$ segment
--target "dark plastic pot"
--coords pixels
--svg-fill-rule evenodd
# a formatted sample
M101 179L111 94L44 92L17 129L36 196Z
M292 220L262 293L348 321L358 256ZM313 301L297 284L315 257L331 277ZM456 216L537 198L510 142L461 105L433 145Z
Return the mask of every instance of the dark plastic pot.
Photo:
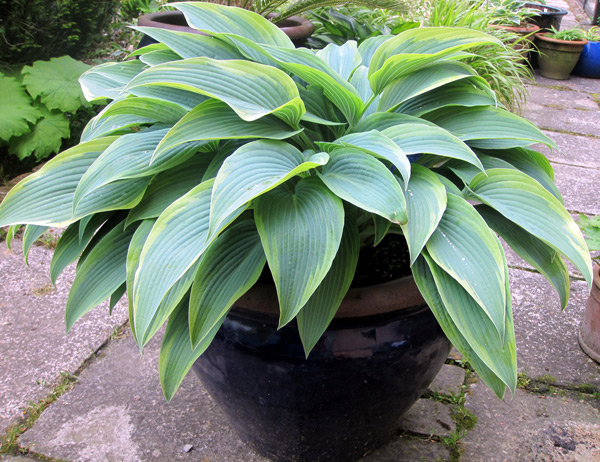
M261 454L279 462L349 462L357 459L389 441L397 429L398 420L423 393L443 365L451 346L417 289L412 276L380 285L351 290L331 325L306 360L296 326L288 325L277 331L277 301L273 286L259 284L236 304L211 345L194 365L194 369L211 395L242 439Z
M600 78L600 42L594 41L590 41L585 45L573 72L575 74L583 77L594 78Z
M167 11L163 12L152 13L142 16L138 20L138 25L148 27L157 27L170 30L184 32L206 35L201 32L189 26L182 12L178 11ZM302 46L305 40L314 32L314 26L311 22L304 18L296 16L293 16L277 24L280 29L293 41L296 46ZM139 47L141 47L157 42L148 36L144 36L141 41Z
M563 9L536 3L526 3L524 7L539 10L538 15L528 19L529 22L540 27L540 29L548 31L553 27L557 30L560 30L560 26L562 19L569 12Z
M548 78L559 80L566 80L575 66L584 47L588 43L587 40L579 41L570 41L558 40L550 37L545 33L538 33L536 36L536 42L539 52L538 59L541 75Z
M579 344L583 351L592 359L600 363L600 267L595 266L594 271L593 285L587 303L579 333Z

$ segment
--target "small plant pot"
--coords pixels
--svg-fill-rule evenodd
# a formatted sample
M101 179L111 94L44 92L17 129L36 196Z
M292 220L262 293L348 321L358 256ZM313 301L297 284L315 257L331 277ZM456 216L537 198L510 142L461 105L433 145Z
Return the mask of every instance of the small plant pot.
M594 272L594 276L592 288L587 303L579 333L579 344L583 351L592 359L600 363L600 267L595 265Z
M579 76L590 78L600 78L600 42L596 41L589 41L584 47L579 59L573 71L573 73Z
M536 44L539 51L539 55L538 59L541 75L550 79L563 80L567 80L576 64L585 45L588 43L587 40L579 41L568 41L558 40L550 37L545 33L538 33L536 36Z
M201 34L203 33L189 26L183 13L179 11L168 11L152 13L142 16L138 20L138 25L148 27L156 27L176 31ZM302 45L307 38L314 32L314 25L306 19L298 16L293 16L278 23L277 26L293 41L296 46ZM143 47L152 43L156 43L156 41L145 35L141 41L139 47Z
M560 8L534 3L526 3L524 8L529 8L539 10L538 15L528 19L528 22L537 26L544 31L550 31L553 26L556 30L560 30L561 21L564 16L568 14L568 11Z
M519 26L495 25L489 26L493 29L499 29L511 32L521 37L520 39L516 39L506 43L509 45L523 56L522 62L529 60L529 53L534 46L533 44L534 34L538 32L540 29L537 25L525 23Z

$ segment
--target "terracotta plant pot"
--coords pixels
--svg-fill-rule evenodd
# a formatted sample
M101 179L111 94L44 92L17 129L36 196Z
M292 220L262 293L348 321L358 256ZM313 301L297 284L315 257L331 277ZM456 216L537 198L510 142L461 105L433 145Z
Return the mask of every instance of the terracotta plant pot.
M529 53L533 47L533 42L534 34L540 30L539 26L532 24L525 23L519 26L493 25L489 26L494 29L501 29L518 35L523 38L520 40L516 40L507 43L514 49L520 53L523 57L523 62L529 60Z
M357 459L389 441L397 430L398 420L422 394L443 365L451 346L417 289L411 276L391 282L350 290L332 323L308 357L305 356L296 326L288 325L277 331L278 303L273 285L258 284L238 301L210 346L194 365L194 369L241 439L260 453L277 462L349 462Z
M600 363L600 266L594 267L594 276L592 288L587 303L579 333L579 342L580 346L585 353L595 361Z
M157 27L170 30L184 32L202 34L203 33L189 26L182 12L178 11L168 11L152 13L142 16L138 20L138 25L148 27ZM277 24L282 31L293 41L296 46L301 45L314 31L314 25L306 19L298 16L293 16ZM145 36L140 44L140 47L145 46L151 43L156 43L153 39Z
M591 78L600 78L600 41L589 41L584 47L576 66L573 71L574 74L584 77Z
M536 33L536 44L539 51L539 63L541 75L548 78L559 80L566 80L575 66L584 47L588 43L587 40L579 41L569 41L559 40L549 37L547 33Z

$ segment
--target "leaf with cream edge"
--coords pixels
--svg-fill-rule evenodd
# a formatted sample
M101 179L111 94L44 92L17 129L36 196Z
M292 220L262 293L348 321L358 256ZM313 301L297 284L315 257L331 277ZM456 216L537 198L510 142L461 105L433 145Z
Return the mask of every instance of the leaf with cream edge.
M411 266L415 261L437 227L446 209L447 201L446 190L435 174L428 169L417 164L412 164L412 175L406 189L406 195L408 222L401 226L409 248Z
M217 60L201 57L177 61L155 66L142 72L130 81L124 91L128 91L140 86L165 86L190 91L221 100L230 106L243 120L252 121L272 113L293 128L296 128L305 110L304 105L299 96L297 86L290 77L281 70L260 64L241 60Z
M298 329L306 356L308 357L312 349L330 324L350 286L355 274L360 250L360 240L356 221L347 217L339 249L326 276L304 306L297 315Z
M276 287L281 311L279 326L281 327L293 319L315 291L329 270L339 247L344 225L344 213L342 200L334 194L316 177L299 178L294 188L285 184L259 197L255 202L255 221Z
M502 270L504 255L497 247L495 236L473 206L463 199L448 193L446 209L437 227L427 242L426 247L433 261L460 284L471 297L477 302L496 328L498 337L503 338L505 330L505 317L506 295L504 274Z
M518 170L500 169L493 169L477 175L471 182L469 187L475 197L550 246L558 252L566 256L582 273L591 288L592 281L592 269L587 246L576 223L560 202L555 197L536 181Z
M216 177L211 200L210 236L214 236L215 232L232 212L252 200L291 178L309 170L326 164L330 157L325 153L303 153L289 143L267 140L259 140L246 144L237 150L225 160Z
M394 176L386 166L376 158L357 149L340 147L331 152L331 159L318 175L323 182L335 195L364 210L380 215L393 223L402 224L406 223L406 202L402 189Z
M118 137L107 137L80 144L63 152L48 162L38 171L30 175L17 184L5 197L0 208L0 226L23 223L54 227L64 227L73 222L72 204L75 191L80 180L91 164L115 141Z
M210 244L207 240L210 199L214 180L209 180L201 184L173 203L160 215L143 247L133 285L134 325L139 345L143 346L142 340L146 340L146 334L161 302L169 290L198 259ZM223 228L236 218L243 210L237 209L222 224Z
M153 163L167 152L184 143L195 141L204 141L226 139L247 139L256 138L275 139L279 140L288 138L301 132L299 130L295 130L279 119L272 115L267 115L257 120L251 121L246 121L240 118L231 108L221 101L209 100L200 104L178 121L168 132L157 147L152 158Z
M246 216L219 235L205 253L198 268L191 292L189 306L189 317L191 341L192 347L196 348L214 328L237 300L256 283L263 270L266 260L260 239L252 216Z

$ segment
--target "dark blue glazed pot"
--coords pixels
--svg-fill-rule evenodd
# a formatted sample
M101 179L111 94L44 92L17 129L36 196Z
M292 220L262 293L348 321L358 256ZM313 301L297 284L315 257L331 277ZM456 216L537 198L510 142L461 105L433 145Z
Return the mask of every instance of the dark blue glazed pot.
M359 458L389 441L398 429L399 419L425 391L444 363L451 346L428 307L423 302L412 276L376 286L352 289L344 301L335 319L306 359L296 326L290 324L277 331L277 301L273 287L260 283L238 302L221 328L212 344L193 366L195 371L242 439L261 454L279 462L348 462Z
M594 41L589 41L584 47L579 59L573 71L574 74L584 77L593 78L600 78L600 42Z

